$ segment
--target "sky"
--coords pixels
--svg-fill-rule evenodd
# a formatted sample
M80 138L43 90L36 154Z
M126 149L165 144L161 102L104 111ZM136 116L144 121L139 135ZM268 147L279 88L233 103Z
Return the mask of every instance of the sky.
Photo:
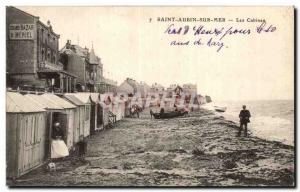
M78 44L83 47L94 48L96 54L101 58L104 69L104 75L115 80L120 84L128 77L145 82L150 85L155 82L159 83L167 87L171 84L178 83L178 84L189 83L197 84L199 94L211 96L213 100L260 100L293 99L294 91L294 59L293 50L294 46L293 33L293 9L285 7L250 7L246 8L216 7L211 8L207 7L17 7L22 10L39 17L42 22L46 24L49 19L54 31L60 35L60 47L61 49L69 38L73 44ZM206 35L194 36L191 27L202 25L207 29L222 28L227 29L231 27L239 29L251 29L251 35L228 35L220 41L212 35ZM220 18L232 19L233 21L215 23L211 22L158 22L157 17L173 17L180 18L192 17L201 18ZM237 18L242 19L265 19L268 25L276 26L276 31L259 34L254 31L260 22L235 22ZM177 35L165 33L166 29L173 23L176 28L188 25L191 30L185 35ZM216 47L208 46L207 42L211 37L216 41L224 43L224 47L218 52ZM169 44L173 41L190 41L188 46L173 46ZM195 46L191 43L201 38L203 46Z

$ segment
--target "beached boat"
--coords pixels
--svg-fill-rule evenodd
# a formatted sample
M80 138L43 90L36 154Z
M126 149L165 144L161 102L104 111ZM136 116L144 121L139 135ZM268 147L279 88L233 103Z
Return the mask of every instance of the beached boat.
M168 112L164 112L163 114L157 113L153 113L154 118L157 119L162 119L173 118L185 115L185 114L189 114L188 113L187 111L172 111Z
M215 111L220 112L225 112L227 108L226 107L222 107L214 106Z

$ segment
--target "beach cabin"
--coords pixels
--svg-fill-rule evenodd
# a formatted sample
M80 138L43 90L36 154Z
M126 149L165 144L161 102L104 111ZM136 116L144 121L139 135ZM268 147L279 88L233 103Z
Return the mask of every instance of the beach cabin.
M73 139L73 143L75 144L79 142L81 134L82 136L84 135L85 117L85 106L86 104L82 102L73 95L64 95L64 99L68 100L68 101L77 106L77 108L75 108L74 117L74 129L73 134L74 132Z
M125 117L131 117L131 113L130 112L132 105L132 96L130 96L132 95L128 96L127 100L125 102Z
M39 95L33 94L29 94L23 95L26 97L30 99L35 102L39 106L44 108L47 112L47 130L46 134L47 138L46 141L46 145L48 149L47 152L47 156L50 157L51 151L51 137L53 125L56 122L60 122L61 126L62 127L66 137L65 136L64 140L68 148L71 149L73 145L73 131L74 113L76 106L57 96L53 94L47 93L45 94Z
M114 112L116 116L116 120L118 121L124 118L125 116L125 101L120 99L119 97L115 97L114 101L113 102L114 106L115 104L115 112Z
M125 101L121 99L118 100L119 104L120 116L120 120L124 118L125 116Z
M105 129L108 126L109 122L109 116L110 108L109 108L111 101L109 95L105 94L99 94L97 95L93 93L91 93L91 97L93 102L96 103L95 110L96 110L95 117L95 127L96 131Z
M116 114L118 110L118 103L116 101L113 93L108 93L101 95L101 100L105 105L106 108L108 108L104 111L107 113L108 117L108 122L106 127L110 127L111 129L112 125L116 122Z
M100 94L100 104L102 111L102 120L101 124L102 122L102 126L105 130L106 127L108 127L109 123L109 106L111 102L110 99L107 94Z
M103 125L102 121L103 115L103 108L100 103L100 94L98 93L90 93L91 97L91 111L90 128L90 134L94 134L95 132L103 129Z
M46 127L46 110L38 105L37 105L31 100L18 93L14 92L7 92L6 95L6 148L7 178L16 178L30 171L39 166L44 162L45 158Z
M84 118L83 125L83 137L88 137L90 134L90 124L91 104L92 102L91 97L89 93L66 93L65 96L69 95L73 95L75 97L84 104L84 115L82 114Z
M113 114L117 116L118 108L118 103L115 97L113 97L110 95L109 97L111 101L109 107L110 110Z
M60 107L63 108L63 115L58 115L56 120L54 115L54 117L53 122L57 121L61 123L61 127L66 129L64 130L66 138L65 137L65 142L68 148L70 149L73 147L74 125L75 113L77 106L76 106L62 98L54 94L47 93L42 95L41 96L50 101L56 104Z

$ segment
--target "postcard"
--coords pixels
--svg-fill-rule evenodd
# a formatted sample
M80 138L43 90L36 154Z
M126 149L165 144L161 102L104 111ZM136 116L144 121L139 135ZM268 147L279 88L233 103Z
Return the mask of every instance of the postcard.
M290 6L86 6L6 6L6 182L9 187L188 187L295 187L295 58L295 8Z

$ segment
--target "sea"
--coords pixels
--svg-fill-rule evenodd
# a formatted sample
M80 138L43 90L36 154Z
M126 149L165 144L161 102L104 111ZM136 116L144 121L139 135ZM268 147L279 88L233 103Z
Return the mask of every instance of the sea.
M218 101L210 103L203 105L203 107L209 109L214 110L214 106L225 107L227 108L225 112L216 112L216 115L222 116L226 119L239 123L239 113L242 109L242 105L246 105L251 114L250 122L248 125L248 130L255 136L263 139L281 142L285 144L294 146L294 100L261 100L259 101Z

